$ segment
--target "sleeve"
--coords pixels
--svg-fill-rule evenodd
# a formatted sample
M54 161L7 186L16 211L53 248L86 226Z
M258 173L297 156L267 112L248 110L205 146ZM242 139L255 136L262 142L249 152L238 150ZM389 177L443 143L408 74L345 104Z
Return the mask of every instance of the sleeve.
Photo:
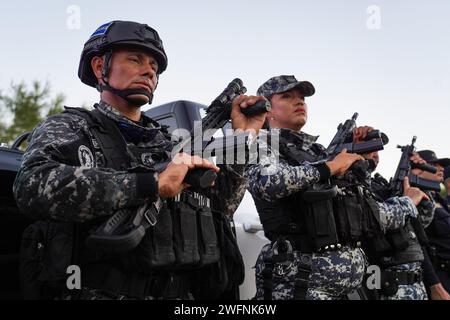
M213 201L214 207L232 217L239 206L244 196L247 185L245 177L243 176L244 166L242 165L227 165L217 165L220 169L215 186L209 195Z
M133 173L124 171L117 171L107 168L87 167L76 165L67 157L67 153L77 142L89 140L86 120L78 116L63 113L49 118L39 125L34 131L13 187L13 192L20 210L32 218L51 218L64 221L84 221L94 219L95 217L109 215L120 209L136 207L148 199L156 198L157 188L157 176L152 172Z
M270 201L274 201L278 199L283 198L308 187L315 183L328 179L330 175L329 169L325 163L311 164L307 163L297 166L290 165L274 152L268 148L264 157L260 157L259 163L253 163L248 165L245 171L245 175L248 179L248 189L254 197Z
M435 206L435 202L432 196L429 192L426 192L428 196L430 199L430 201L425 201L427 200L422 201L417 207L419 215L418 216L419 221L421 222L424 228L427 228L431 223L434 217Z
M441 282L435 271L428 253L426 249L423 249L424 256L424 260L422 261L423 277L424 283L427 288L428 288Z
M381 226L384 232L387 230L397 229L405 225L405 218L408 216L417 217L418 213L416 207L412 201L409 197L401 196L403 197L394 197L390 198L383 202L378 202L380 213Z

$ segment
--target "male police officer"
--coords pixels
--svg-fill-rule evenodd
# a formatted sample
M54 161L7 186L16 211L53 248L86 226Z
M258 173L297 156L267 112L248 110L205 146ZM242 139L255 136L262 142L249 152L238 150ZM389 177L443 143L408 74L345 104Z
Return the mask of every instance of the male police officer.
M24 234L22 272L26 297L42 297L42 285L59 289L61 284L65 285L67 265L76 264L81 268L81 290L74 292L63 292L63 296L85 299L129 299L217 297L242 281L242 259L232 234L227 217L231 217L242 197L245 189L242 165L225 165L219 168L200 157L179 153L172 159L167 159L173 146L166 134L157 123L143 114L140 107L151 102L160 75L167 68L167 57L158 33L148 25L127 21L112 21L99 27L86 42L81 56L78 74L82 82L100 90L100 101L92 112L69 108L64 113L48 118L35 129L14 186L15 197L21 210L29 216L40 221L32 225ZM86 238L113 214L121 211L131 217L147 205L150 209L144 214L151 226L136 248L117 252L85 245ZM239 95L233 102L231 119L234 128L243 130L252 129L259 130L264 121L264 115L247 118L239 110L264 98ZM188 171L196 168L213 169L218 175L214 188L207 189L203 195L190 191L183 181ZM170 163L158 173L153 169L154 165L165 161Z
M435 270L440 282L445 290L438 290L438 292L431 292L432 298L445 298L443 299L449 298L448 293L450 290L450 209L446 200L441 195L436 192L433 192L433 197L436 203L436 207L433 220L427 229L426 228L431 248L432 246L434 252L431 257L434 263ZM434 181L443 182L444 174L444 168L450 165L450 158L437 158L435 152L428 150L422 150L417 153L429 164L434 166L438 171L434 174L427 172L415 172L422 178Z
M380 266L382 272L381 281L381 299L386 300L423 300L427 299L427 293L424 285L422 281L423 275L422 264L428 257L421 246L424 245L425 239L419 239L418 234L422 237L423 229L428 226L433 218L434 208L434 204L429 194L425 196L422 191L416 188L410 188L407 176L404 182L404 188L408 188L412 191L417 193L419 202L415 202L419 213L418 219L419 223L423 225L420 230L415 230L410 219L406 219L405 224L399 227L389 231L385 234L379 233L368 239L366 249L370 264L375 264ZM380 174L376 174L370 181L371 190L377 195L380 201L384 201L391 196L389 183ZM374 152L363 156L367 159L373 159L375 164L374 171L379 162L379 157L378 152ZM422 164L427 163L416 154L411 157L411 161Z
M271 101L272 109L268 115L271 135L280 134L279 162L275 156L278 150L270 149L267 157L263 157L258 164L250 165L246 171L249 181L249 189L255 202L266 236L272 242L263 248L256 263L256 271L257 299L315 299L341 299L355 289L360 287L365 271L365 258L360 246L362 233L361 224L351 222L361 220L363 212L372 211L365 202L363 211L355 196L351 198L352 203L341 202L343 219L353 224L340 226L342 230L346 229L350 230L350 235L337 234L333 211L333 189L326 191L325 196L312 203L305 200L304 195L306 189L328 181L330 177L337 177L345 174L354 162L363 159L360 155L350 154L343 151L330 161L322 161L327 157L323 147L315 142L317 138L300 131L307 121L307 107L304 98L314 94L315 90L309 81L297 81L294 76L281 75L270 79L260 86L258 93ZM416 215L417 212L412 201L408 197L392 198L391 204L380 204L376 211L386 224L395 225L401 224L406 215ZM359 127L353 133L356 140L363 139L372 128L366 127Z

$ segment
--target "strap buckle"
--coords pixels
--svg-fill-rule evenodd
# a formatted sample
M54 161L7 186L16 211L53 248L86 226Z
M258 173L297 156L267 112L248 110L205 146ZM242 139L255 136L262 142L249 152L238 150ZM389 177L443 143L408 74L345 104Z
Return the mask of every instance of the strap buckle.
M154 226L157 222L156 216L158 215L163 204L163 202L159 196L156 202L152 203L151 207L144 212L144 216L148 223L152 226Z

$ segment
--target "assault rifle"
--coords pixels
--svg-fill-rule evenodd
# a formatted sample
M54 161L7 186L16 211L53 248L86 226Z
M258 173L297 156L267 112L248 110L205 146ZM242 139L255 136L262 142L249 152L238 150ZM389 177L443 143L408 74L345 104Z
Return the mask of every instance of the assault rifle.
M138 209L136 213L131 214L125 210L121 210L117 212L104 223L93 233L87 238L86 242L89 247L106 251L124 251L132 249L138 245L149 227L154 226L157 222L157 216L163 204L164 203L159 197L157 201L151 204L146 203ZM224 126L231 118L231 106L232 102L237 96L246 92L242 80L235 78L223 91L210 105L206 110L206 115L202 120L202 132L209 130L218 130ZM198 168L188 172L184 181L195 188L205 188L211 186L217 176L213 170ZM196 131L194 128L191 133L191 139L185 139L178 144L174 146L175 152L181 151L191 144L195 146L199 143L198 139L201 139L202 151L214 140L203 142L203 137L194 135ZM246 108L241 109L242 113L248 117L267 112L270 110L270 103L267 100L263 101L259 101L253 105ZM154 169L158 172L163 171L169 163L169 160L156 165Z
M354 153L363 154L383 150L384 146L383 139L387 139L386 135L378 130L374 130L368 133L363 142L353 143L353 129L356 128L356 120L359 114L355 112L351 118L346 120L343 124L341 122L337 128L337 132L330 143L326 150L328 160L332 159L345 148L348 153ZM337 190L336 186L328 186L324 185L316 189L313 188L309 189L303 193L303 198L307 201L313 202L318 200L332 198L337 194ZM374 162L370 160L358 160L350 168L357 176L362 175L372 166L374 166Z
M417 137L414 136L410 145L402 146L396 146L402 150L401 157L394 176L390 181L390 191L393 196L403 196L403 181L405 177L408 177L410 181L410 185L426 191L440 191L440 184L437 182L421 178L411 173L411 170L415 168L432 173L436 173L437 171L435 167L425 164L420 164L412 162L410 159L415 151L415 144ZM426 246L428 245L428 239L423 227L419 220L411 217L410 220L415 233L421 245ZM422 201L422 205L426 205L427 204Z
M363 142L355 143L352 142L353 136L352 132L356 125L356 120L358 116L358 113L354 113L351 119L347 119L344 123L339 124L337 133L335 135L326 150L329 156L335 156L339 153L346 148L348 153L354 153L361 154L373 152L385 149L384 148L383 139L382 140L383 134L378 130L374 130L368 133Z
M432 173L436 173L436 168L427 164L418 164L411 161L410 159L413 154L415 150L415 143L417 138L418 137L414 136L410 145L402 146L396 146L402 150L401 157L394 176L390 182L391 193L396 196L401 196L403 193L403 181L405 177L409 178L411 186L416 187L422 190L427 191L433 191L440 192L440 183L426 179L421 178L418 176L411 173L411 170L415 168Z

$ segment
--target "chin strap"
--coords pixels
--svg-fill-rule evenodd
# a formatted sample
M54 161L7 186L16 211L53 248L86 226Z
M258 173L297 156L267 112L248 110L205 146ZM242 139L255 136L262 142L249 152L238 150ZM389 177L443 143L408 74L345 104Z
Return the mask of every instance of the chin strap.
M130 98L131 95L145 95L149 99L148 104L151 104L153 99L153 93L149 93L148 90L139 88L133 89L126 89L120 90L115 88L110 85L106 79L108 77L110 60L112 55L112 50L110 50L105 53L105 58L102 71L102 79L105 84L97 84L96 88L100 92L104 91L109 91L118 96L122 98L132 104L141 106L147 103L147 101L137 98Z
M140 95L144 95L149 99L148 104L152 104L153 94L148 92L148 90L142 89L125 89L121 90L111 87L104 79L105 85L99 84L97 86L97 90L101 92L104 91L109 91L118 96L119 96L124 99L130 103L141 106L147 103L148 102L138 98L132 98L129 96L138 94Z

